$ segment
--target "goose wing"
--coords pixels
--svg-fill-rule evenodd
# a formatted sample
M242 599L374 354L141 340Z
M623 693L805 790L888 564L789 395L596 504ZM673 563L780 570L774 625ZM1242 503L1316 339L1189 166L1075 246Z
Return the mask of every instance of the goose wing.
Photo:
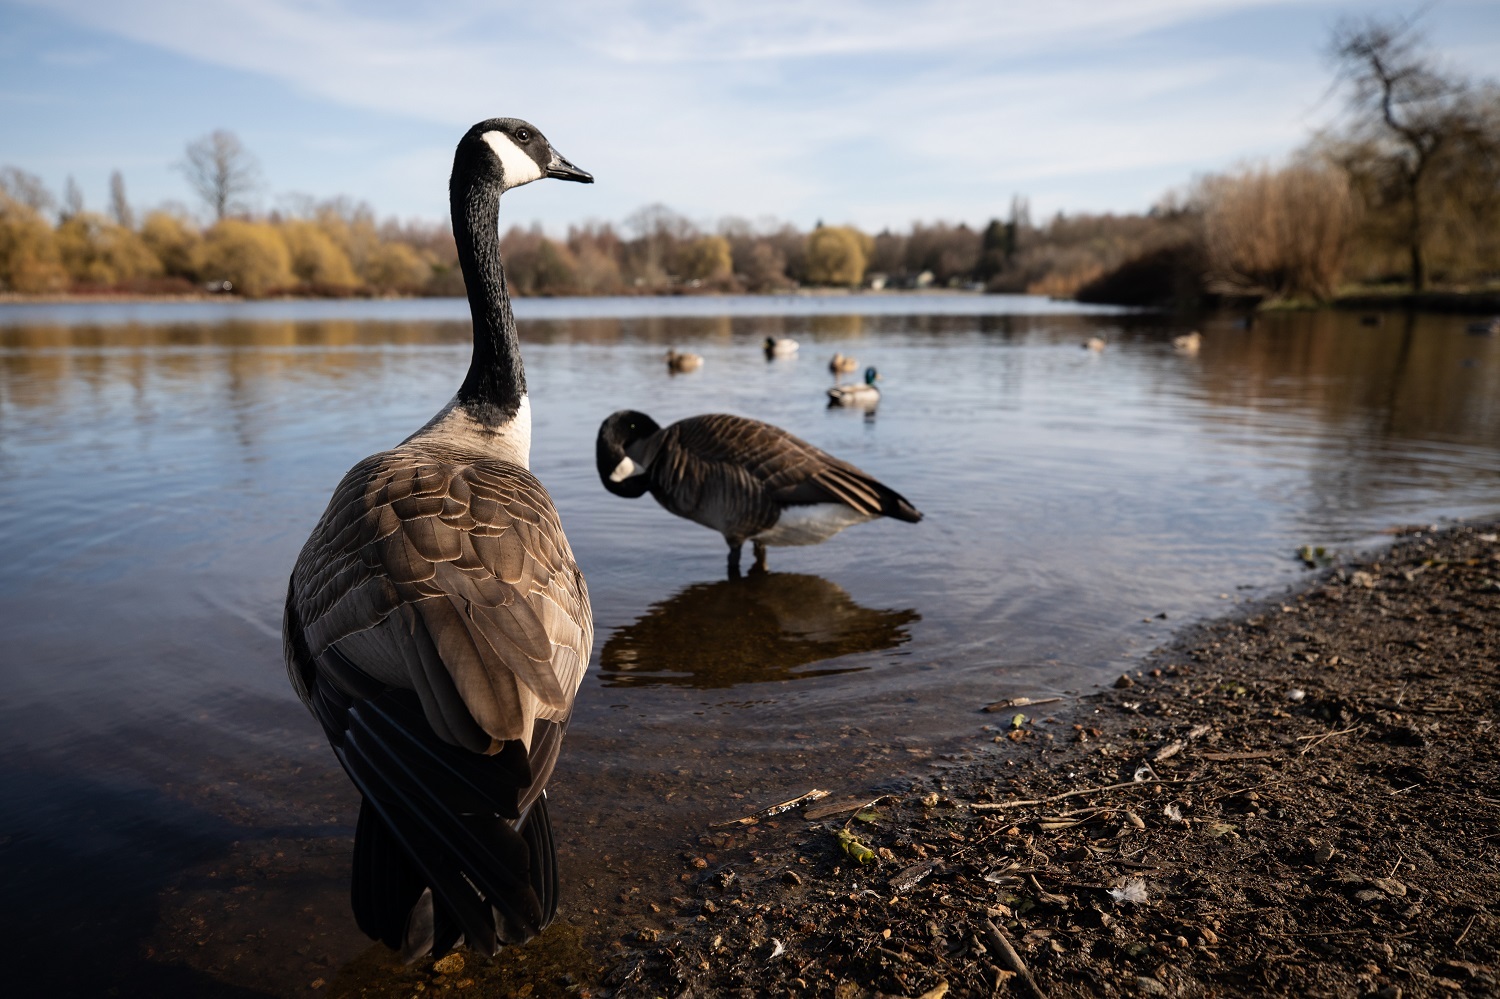
M525 469L507 461L446 462L397 450L367 458L345 476L299 558L292 575L288 621L301 631L299 642L288 634L288 659L298 691L307 699L313 672L330 650L379 683L416 692L428 724L445 741L475 752L495 752L501 743L519 739L530 750L536 722L566 722L587 663L593 637L588 592L545 488ZM551 760L532 760L532 771L550 771Z
M755 484L757 489L777 507L824 503L841 503L870 516L890 516L912 521L921 519L921 514L904 498L853 465L835 457L780 428L756 420L725 414L713 414L681 420L667 430L675 433L675 446L703 461L734 467Z

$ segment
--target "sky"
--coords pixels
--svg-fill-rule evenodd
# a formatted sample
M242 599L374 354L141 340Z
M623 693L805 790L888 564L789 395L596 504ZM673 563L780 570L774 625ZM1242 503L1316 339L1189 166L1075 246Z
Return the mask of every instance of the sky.
M1285 157L1339 115L1343 104L1324 50L1340 17L1409 14L1417 3L1262 0L821 0L681 0L647 3L636 0L451 0L438 6L379 0L0 0L0 163L38 175L59 195L71 175L94 210L106 207L110 172L120 170L136 210L174 200L201 211L176 165L189 142L219 128L233 131L260 162L262 211L288 203L289 194L368 201L382 218L444 220L453 146L471 123L501 114L529 119L571 160L597 177L593 186L541 182L506 196L502 224L539 222L551 233L588 221L620 222L645 205L663 203L707 227L724 217L903 229L916 220L983 224L1023 195L1037 220L1057 212L1142 211L1199 175ZM1500 65L1500 0L1434 0L1421 17L1431 48L1452 72L1492 76Z

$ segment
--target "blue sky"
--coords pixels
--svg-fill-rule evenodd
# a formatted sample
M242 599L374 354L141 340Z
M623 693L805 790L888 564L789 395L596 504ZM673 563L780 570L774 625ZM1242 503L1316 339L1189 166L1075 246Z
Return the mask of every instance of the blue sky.
M1408 13L1416 4L1287 2L1283 0L1052 0L1048 3L832 0L545 2L455 0L439 5L339 0L0 0L0 162L40 175L57 193L73 175L92 208L104 207L110 171L120 169L137 208L191 197L174 165L187 142L219 127L234 131L261 162L263 209L290 193L367 199L381 216L443 219L453 143L470 123L496 114L526 117L599 181L591 187L541 183L506 197L504 222L540 222L552 232L591 218L618 222L643 205L660 201L707 225L726 215L904 228L913 220L983 221L1005 213L1013 193L1030 197L1035 218L1057 211L1138 211L1202 173L1285 155L1341 110L1322 48L1340 15ZM1451 69L1477 75L1500 67L1500 1L1437 0L1422 20L1433 47Z

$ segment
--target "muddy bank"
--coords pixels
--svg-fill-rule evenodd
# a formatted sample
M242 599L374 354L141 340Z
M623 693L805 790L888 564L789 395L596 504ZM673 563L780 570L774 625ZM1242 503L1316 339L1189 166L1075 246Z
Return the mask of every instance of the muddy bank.
M1500 546L1493 526L1409 534L1377 559L1329 568L1306 592L1194 630L1115 687L1073 704L995 706L988 738L1013 749L1008 759L912 780L906 791L853 810L831 798L756 824L706 831L697 853L683 858L677 912L621 941L595 991L600 994L684 996L798 994L846 997L885 995L1364 995L1495 994L1500 985L1500 733Z

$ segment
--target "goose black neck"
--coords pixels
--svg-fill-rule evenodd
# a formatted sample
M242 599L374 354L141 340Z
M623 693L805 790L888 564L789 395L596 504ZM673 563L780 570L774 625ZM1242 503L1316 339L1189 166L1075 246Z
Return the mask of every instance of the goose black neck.
M524 368L501 259L498 230L499 187L470 181L455 175L449 189L457 253L471 309L474 343L470 369L456 396L459 403L473 416L484 423L501 424L515 417L526 389Z

